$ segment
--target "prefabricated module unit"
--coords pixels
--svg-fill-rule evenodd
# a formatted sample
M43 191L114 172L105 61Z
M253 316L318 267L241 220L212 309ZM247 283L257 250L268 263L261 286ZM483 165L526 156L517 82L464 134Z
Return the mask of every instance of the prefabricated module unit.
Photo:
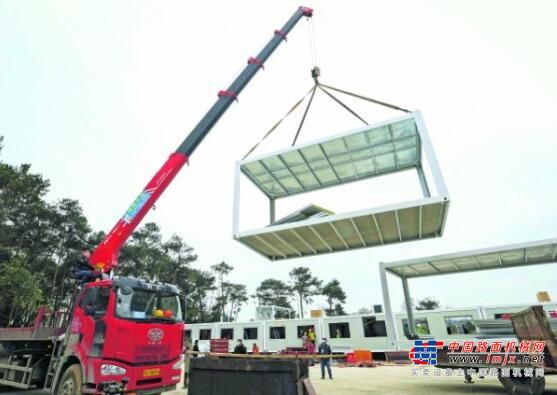
M422 117L418 110L401 117L251 159L237 162L234 199L233 238L271 260L309 256L442 236L450 202L449 195ZM415 171L421 186L423 198L384 206L343 213L336 213L312 204L284 218L275 219L275 204L276 200L381 176L386 176L404 171ZM240 230L240 184L242 175L246 177L269 199L270 217L269 225L259 229Z
M184 330L184 310L183 298L176 286L149 282L133 278L114 278L87 284L78 292L67 312L46 312L44 308L38 312L33 328L0 328L0 384L23 389L44 388L54 394L71 395L84 393L97 394L156 394L173 389L181 378ZM117 268L120 249L212 128L291 30L304 17L312 17L312 10L301 6L280 30L276 30L272 38L257 56L248 59L248 64L227 90L220 91L216 102L179 147L168 159L93 253L90 264L110 275Z

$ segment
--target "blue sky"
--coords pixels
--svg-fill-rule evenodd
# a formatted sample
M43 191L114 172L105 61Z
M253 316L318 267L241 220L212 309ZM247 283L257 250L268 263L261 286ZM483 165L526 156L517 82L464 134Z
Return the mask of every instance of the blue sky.
M326 83L423 112L452 200L445 233L443 238L277 263L269 262L231 239L233 165L312 83L309 74L311 59L307 21L302 21L295 30L211 133L147 218L160 224L166 235L178 233L199 252L199 268L224 260L236 267L231 280L246 283L251 293L264 278L275 277L286 280L292 266L307 265L320 279L338 278L348 292L348 311L382 302L376 263L474 248L553 237L557 235L556 215L557 121L553 115L557 106L557 56L553 50L557 29L553 20L557 7L553 1L394 1L316 1L306 4L316 9L314 20L317 60ZM1 1L0 6L0 133L6 137L3 160L16 164L28 162L52 181L50 198L70 197L79 199L94 228L108 230L162 163L215 101L218 90L223 89L300 4L289 0L264 4L256 1L217 2L79 1ZM444 306L534 302L536 291L545 290L557 297L555 265L423 279L410 282L413 297L436 296ZM400 175L332 192L328 191L278 204L279 217L309 202L323 204L338 212L416 197L419 190L414 176ZM317 98L300 140L307 141L358 127L359 123L322 96ZM247 191L241 226L249 227L266 219L266 203L253 191ZM289 120L257 153L286 148L294 135L297 119ZM363 103L346 100L372 122L399 115ZM402 291L394 280L392 295L394 308L402 303ZM246 308L241 316L249 319L252 309Z

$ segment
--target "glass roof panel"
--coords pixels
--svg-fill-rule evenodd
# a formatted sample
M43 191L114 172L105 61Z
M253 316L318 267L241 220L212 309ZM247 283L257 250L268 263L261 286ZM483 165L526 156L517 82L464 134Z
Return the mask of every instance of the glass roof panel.
M370 130L366 133L368 141L368 144L372 146L380 144L385 143L391 140L389 129L386 125L378 128Z
M262 160L262 166L267 170L271 172L277 171L285 168L285 166L279 158L278 156L273 156L275 157L269 157Z
M342 154L347 152L345 145L341 139L336 139L334 140L328 141L321 144L324 151L327 156L332 157L336 155Z
M330 157L330 163L333 165L339 164L346 163L351 161L351 158L349 154L347 153L343 153L345 154L341 154Z
M414 116L378 126L371 126L315 143L311 143L249 161L244 162L241 166L243 172L269 197L276 198L306 191L315 190L325 186L337 185L358 179L363 179L410 168L419 164L421 159L419 137Z
M297 177L300 182L307 188L311 188L317 186L319 186L319 182L309 171L302 174L298 174Z
M557 263L557 239L550 239L490 248L422 258L386 263L385 268L394 273L408 278L429 275L464 272L491 269L525 266L549 263ZM438 269L439 273L426 274L420 271L425 261Z
M292 167L300 165L305 165L305 163L303 159L298 151L291 151L284 154L280 155L279 155L288 166Z
M396 167L395 156L391 153L387 153L389 154L385 154L378 156L375 158L379 171L384 172L389 169L392 169Z
M394 140L399 139L403 137L407 137L412 136L417 134L416 126L414 120L405 120L389 125Z
M357 175L355 171L355 168L352 163L345 163L347 164L336 165L335 168L336 173L342 181L343 180L351 180L357 178Z
M359 174L365 174L370 171L376 172L375 171L375 166L372 159L367 159L363 160L355 161L354 164Z
M393 145L395 150L400 150L402 149L415 147L417 144L417 139L414 135L414 137L411 137L399 140L395 140Z
M328 168L323 168L315 171L315 173L320 182L324 185L329 185L337 182L338 180L337 176L335 174L332 170L331 168L327 167Z
M412 163L415 163L417 159L416 154L417 156L417 153L415 149L407 149L399 151L396 154L399 166L405 166Z
M351 151L355 151L360 150L365 148L369 145L366 140L365 134L363 133L357 133L359 134L355 134L347 136L346 136L345 140L348 148Z

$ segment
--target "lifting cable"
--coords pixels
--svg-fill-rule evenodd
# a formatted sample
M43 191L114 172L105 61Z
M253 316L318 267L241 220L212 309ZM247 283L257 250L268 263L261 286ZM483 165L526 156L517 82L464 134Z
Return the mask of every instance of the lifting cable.
M395 110L410 113L411 111L407 109L385 102L374 99L358 94L320 83L318 80L320 73L318 66L312 70L312 76L315 82L314 86L300 99L299 99L281 119L273 125L269 131L245 154L242 160L244 160L289 116L309 95L310 97L298 127L292 143L292 147L296 144L310 108L317 89L318 88L338 104L357 118L366 125L370 124L336 96L332 94L329 90L332 90L350 96Z
M352 109L328 90L330 90L395 110L410 113L411 111L401 107L351 92L320 83L318 79L320 75L320 70L317 66L317 54L315 42L315 33L312 18L307 18L308 22L308 27L312 67L311 74L314 81L314 85L302 98L298 100L282 118L272 126L268 132L243 156L242 160L245 160L275 129L293 112L294 112L305 99L310 96L292 143L292 147L296 144L317 90L318 88L338 104L357 118L366 125L369 125L367 121L359 115Z
M292 145L293 146L295 145L306 118L308 112L312 103L318 84L315 84L313 88L312 87L312 92L301 120L296 133L293 140Z
M336 88L327 85L321 84L320 84L323 88L327 88L353 97L367 101L396 110L408 113L412 112L411 111L401 107L381 101L364 96Z
M263 141L282 123L310 94L315 92L315 85L300 99L296 102L284 116L270 128L270 129L243 157L242 160L245 160Z

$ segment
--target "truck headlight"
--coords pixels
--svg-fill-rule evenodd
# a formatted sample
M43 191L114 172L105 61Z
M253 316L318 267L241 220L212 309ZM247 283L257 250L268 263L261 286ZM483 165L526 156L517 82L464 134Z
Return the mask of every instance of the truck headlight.
M111 375L122 375L126 373L126 369L119 366L108 364L102 364L100 368L100 374L104 376Z
M184 354L181 354L178 360L172 365L172 369L179 370L181 371L184 360Z

